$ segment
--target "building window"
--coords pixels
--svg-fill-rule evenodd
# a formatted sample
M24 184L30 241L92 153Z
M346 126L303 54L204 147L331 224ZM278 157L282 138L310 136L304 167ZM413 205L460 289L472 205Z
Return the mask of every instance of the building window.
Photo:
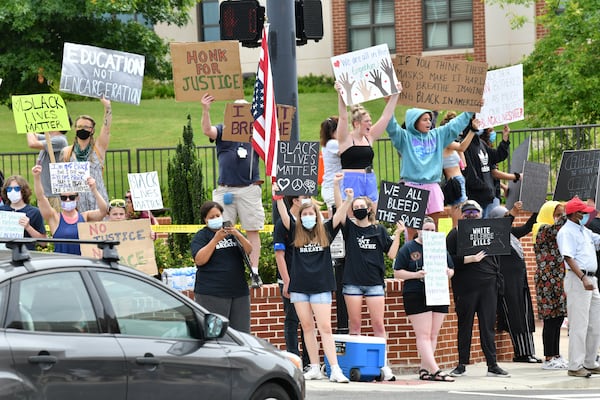
M423 3L424 44L425 50L432 50L456 48L464 48L473 47L473 29L472 0L425 0Z
M219 11L219 4L218 0L204 0L197 5L198 29L198 41L220 41Z
M394 0L348 0L347 5L349 45L349 51L354 51L381 44L386 42L391 52L395 52L396 46L395 40L394 13Z

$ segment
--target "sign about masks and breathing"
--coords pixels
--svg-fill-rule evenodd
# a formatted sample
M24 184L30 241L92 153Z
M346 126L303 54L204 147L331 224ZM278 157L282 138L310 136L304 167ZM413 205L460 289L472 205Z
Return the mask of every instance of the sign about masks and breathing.
M91 46L69 43L65 43L64 47L60 87L60 91L89 97L98 98L104 97L112 101L136 105L140 104L143 82L145 63L145 56Z
M381 181L377 210L377 220L393 223L401 221L408 227L417 229L421 229L428 201L429 191L404 185L386 181Z
M173 70L173 81L176 101L199 101L207 92L218 100L235 100L244 98L243 87L243 79L239 51L239 43L235 41L211 41L209 42L170 43L170 47Z
M74 192L78 193L85 192L90 192L90 189L86 179L90 176L90 163L87 161L83 162L75 162L49 163L49 167L52 193L56 194L63 193L69 193Z
M12 96L12 107L17 133L57 131L66 131L70 130L69 117L65 103L61 96L57 94L35 94L31 95L24 95Z

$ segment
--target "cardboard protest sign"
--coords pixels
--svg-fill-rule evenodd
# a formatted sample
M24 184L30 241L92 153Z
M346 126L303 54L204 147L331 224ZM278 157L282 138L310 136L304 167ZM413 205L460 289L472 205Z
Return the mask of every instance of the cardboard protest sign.
M90 192L90 189L87 183L87 179L90 175L89 170L89 162L76 162L54 163L49 164L52 193L56 194L61 193L66 193L75 192L79 193L84 192Z
M450 305L449 288L449 281L447 273L448 263L447 265L446 234L441 232L422 231L423 251L423 268L426 272L424 279L426 299L427 306L438 305Z
M509 173L517 172L521 174L523 173L523 168L524 162L528 160L531 138L531 134L511 153L510 160ZM521 181L514 182L512 181L508 181L508 193L505 204L508 209L512 208L515 202L519 200L519 196L522 184Z
M70 130L69 117L65 102L59 94L34 94L28 95L12 96L12 105L17 133L56 131L66 131Z
M21 212L5 211L0 211L0 238L24 238L24 226L19 224L19 219L27 214Z
M524 119L523 69L522 63L514 66L488 71L483 94L484 104L476 117L481 123L480 128L486 128L506 124Z
M480 62L459 61L436 58L405 55L397 55L394 61L396 74L404 87L397 103L434 110L446 110L450 109L464 111L479 112L487 73L487 64Z
M144 56L135 54L66 42L64 48L60 86L59 91L90 97L99 98L103 97L118 102L139 105L141 97L143 82L145 62Z
M276 179L281 194L288 195L304 195L311 196L317 194L318 164L319 142L281 141L278 144Z
M488 255L509 255L511 250L510 243L511 218L496 218L494 219L463 219L458 221L458 252L458 256L474 255L483 250Z
M406 226L417 229L421 229L427 206L429 191L408 186L403 184L399 184L386 181L381 181L377 210L377 219L383 221L394 223L399 220L403 221Z
M160 184L157 171L151 171L153 172L137 173L130 173L127 175L129 184L130 191L132 196L133 207L135 211L163 209L163 205Z
M387 96L398 92L396 85L398 81L395 74L387 44L383 44L331 57L331 61L335 78L343 87L342 95L347 106Z
M217 100L232 100L244 98L243 83L239 51L239 43L235 41L209 41L211 42L170 43L170 47L173 70L173 80L176 101L199 101L205 93L210 93Z
M121 242L116 247L120 258L119 262L124 265L131 267L151 275L156 275L158 272L154 252L154 245L151 236L150 220L146 218L141 219L117 221L83 222L77 224L80 240L112 240ZM82 256L101 259L103 251L94 245L88 245L82 244L80 247Z
M599 184L598 183L600 167L600 149L593 150L576 150L563 151L555 189L554 191L553 200L560 201L568 201L576 195L584 201L591 198L595 200L596 204L600 204Z
M250 142L252 137L254 119L251 112L251 104L245 103L228 103L225 108L225 112L222 136L223 140L238 142ZM277 109L279 130L279 140L285 141L289 141L291 137L292 124L295 113L295 107L286 105L277 105Z
M548 190L548 184L550 173L550 166L546 164L525 161L522 176L522 181L520 199L523 204L522 210L533 212L538 212L543 204L545 203Z

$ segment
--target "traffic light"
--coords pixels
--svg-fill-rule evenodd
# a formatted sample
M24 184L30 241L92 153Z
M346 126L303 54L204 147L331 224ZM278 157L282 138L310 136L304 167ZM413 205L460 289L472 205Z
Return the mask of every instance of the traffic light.
M321 0L296 0L295 5L296 32L297 44L300 45L307 44L307 40L314 40L317 42L323 38L323 20Z
M258 0L228 0L220 4L220 34L221 40L236 40L241 41L243 46L250 47L258 47L260 44L265 15L265 7L260 6Z

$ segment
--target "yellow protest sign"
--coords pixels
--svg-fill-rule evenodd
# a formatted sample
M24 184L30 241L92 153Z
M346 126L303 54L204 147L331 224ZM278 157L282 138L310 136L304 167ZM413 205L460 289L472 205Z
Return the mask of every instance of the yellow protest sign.
M65 103L61 96L57 94L33 94L31 95L18 95L12 96L12 104L13 112L17 133L56 131L66 131L70 130L69 117Z

